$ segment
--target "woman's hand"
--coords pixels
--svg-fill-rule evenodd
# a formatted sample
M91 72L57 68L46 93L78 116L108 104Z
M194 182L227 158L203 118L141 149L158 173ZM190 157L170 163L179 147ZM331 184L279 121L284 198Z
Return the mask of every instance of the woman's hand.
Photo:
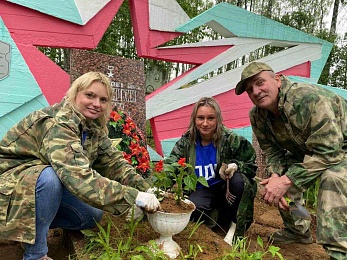
M221 177L223 180L230 179L231 179L236 171L237 171L238 167L235 163L228 164L222 163L222 165L219 171L219 173Z
M137 197L136 198L135 204L143 210L149 213L153 213L160 209L160 203L154 194L146 192L139 192Z

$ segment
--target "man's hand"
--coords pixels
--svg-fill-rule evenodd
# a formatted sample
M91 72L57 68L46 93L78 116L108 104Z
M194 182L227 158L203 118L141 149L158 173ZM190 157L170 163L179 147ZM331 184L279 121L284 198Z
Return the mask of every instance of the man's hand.
M289 178L285 175L281 176L281 177L274 175L269 178L264 180L259 183L262 185L264 185L264 189L262 191L263 199L264 199L266 203L274 204L275 206L279 206L280 201L281 202L281 206L285 208L289 206L288 205L284 198L284 196L288 189L293 185Z
M222 163L222 165L219 171L219 173L221 177L223 180L230 179L231 179L236 171L237 171L238 167L235 163L228 164Z
M284 210L289 210L289 206L287 200L286 201L285 197L281 197L283 198L280 198L278 206L280 206L278 207Z
M139 192L137 198L136 196L135 204L143 210L149 213L153 213L160 209L160 203L154 194L149 193L145 192Z

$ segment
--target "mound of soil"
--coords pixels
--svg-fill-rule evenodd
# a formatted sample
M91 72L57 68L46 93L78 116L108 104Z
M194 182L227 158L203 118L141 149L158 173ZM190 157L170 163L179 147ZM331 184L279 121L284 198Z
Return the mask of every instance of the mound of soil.
M246 234L250 241L249 252L262 251L257 243L257 237L260 236L266 245L267 241L267 236L274 231L283 227L281 218L277 209L264 203L260 198L255 198L255 207L254 222ZM67 238L60 229L50 230L49 241L49 256L56 260L68 260L69 253L72 259L84 260L89 258L83 252L86 242L80 232L69 232ZM225 253L230 251L231 247L223 240L225 233L221 232L215 233L205 226L201 225L189 240L190 245L196 243L203 249L203 253L199 253L196 259L207 260L217 259ZM315 243L309 245L299 244L280 245L280 252L285 259L296 260L328 260L329 258L322 247ZM18 260L22 259L23 250L19 243L4 240L0 240L0 260ZM137 240L143 243L156 239L160 236L151 228L146 220L143 220L136 230L134 236ZM188 249L188 238L194 226L194 223L189 223L188 227L179 234L174 236L174 240L181 246L183 252L187 255ZM119 229L112 234L113 237L119 236L119 232L124 235L127 231L121 229L125 224L124 217L117 217L106 214L102 222L104 226L107 222L107 217L111 217L112 220ZM314 239L316 228L314 215L311 228ZM268 256L263 259L279 259Z
M259 247L256 242L257 237L260 236L264 242L267 242L267 236L273 232L279 229L284 227L278 209L265 203L262 199L256 197L255 202L255 206L254 221L253 223L247 232L246 236L252 241L250 245L250 251L254 250L259 251ZM280 252L285 259L292 260L330 260L329 256L325 252L322 246L315 243L310 244L306 244L292 243L294 244L280 245ZM316 220L315 216L311 215L312 219L311 226L311 231L314 241L316 241ZM274 259L270 257L268 257L263 259Z

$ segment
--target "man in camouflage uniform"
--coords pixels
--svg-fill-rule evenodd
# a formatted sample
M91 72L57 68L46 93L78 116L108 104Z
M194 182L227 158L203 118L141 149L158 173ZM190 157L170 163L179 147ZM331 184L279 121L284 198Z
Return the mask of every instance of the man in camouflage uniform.
M91 72L83 75L74 82L69 90L65 99L60 103L44 109L31 113L10 129L0 142L0 237L11 240L24 242L24 260L50 259L47 255L47 234L49 228L84 229L93 227L101 218L103 209L117 215L127 212L134 204L150 211L154 211L159 207L159 203L153 194L142 192L150 189L150 183L135 172L134 168L125 161L122 153L112 146L111 142L107 135L106 120L109 116L112 94L112 89L108 79L105 75L95 72Z
M309 220L296 217L288 212L288 205L284 197L285 194L292 200L302 202L302 192L318 179L320 180L317 210L317 243L322 244L331 259L347 259L347 135L347 102L341 97L321 87L311 84L293 82L283 75L277 75L267 64L259 62L252 62L243 70L240 81L236 87L236 94L240 96L245 90L255 106L250 111L251 125L266 158L266 170L269 178L260 183L265 186L262 194L266 202L278 206L286 228L271 235L274 243L311 243L312 239L309 229Z

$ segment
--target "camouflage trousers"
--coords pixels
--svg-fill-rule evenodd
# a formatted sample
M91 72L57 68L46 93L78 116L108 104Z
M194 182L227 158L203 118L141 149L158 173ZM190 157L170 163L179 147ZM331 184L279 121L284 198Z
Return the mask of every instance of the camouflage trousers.
M347 158L341 163L327 170L322 174L320 184L318 196L317 219L317 243L322 244L329 255L334 259L347 259Z
M325 171L321 176L317 202L318 200L317 211L317 243L322 245L331 258L332 259L347 259L347 157L343 162ZM280 210L280 211L285 227L296 233L303 234L310 228L310 220L300 218L293 216L287 211ZM288 197L295 201L299 201L303 204L303 194L294 188L290 188L287 194Z

